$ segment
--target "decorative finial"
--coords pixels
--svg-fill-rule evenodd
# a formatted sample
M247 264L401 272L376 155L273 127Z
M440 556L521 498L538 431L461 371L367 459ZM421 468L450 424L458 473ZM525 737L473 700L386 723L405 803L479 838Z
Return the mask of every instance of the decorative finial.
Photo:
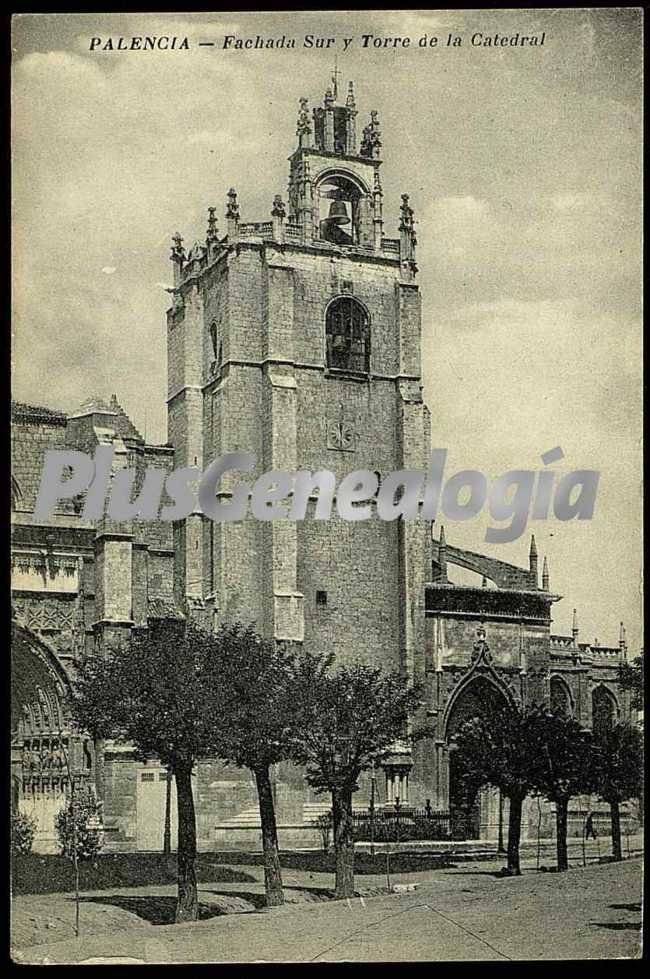
M350 109L354 109L356 106L354 90L354 86L352 80L348 84L348 92L346 102L346 106Z
M413 233L414 225L414 212L409 203L409 195L405 193L401 195L400 215L401 215L399 230Z
M183 239L178 231L172 237L173 246L172 244L171 260L183 262L185 256L185 252L183 246Z
M483 575L482 578L482 588L486 588L487 586L487 579L485 575Z
M212 207L208 207L208 224L206 236L206 240L208 244L218 242L218 229L216 215L216 208L211 206Z
M272 212L272 216L282 218L286 218L286 207L282 199L281 195L277 194L273 199Z
M535 538L534 534L531 535L530 552L529 551L530 557L537 557L537 551Z
M445 525L441 525L440 529L439 542L439 546L446 546L446 542L444 526Z
M574 607L573 611L572 632L574 639L577 639L579 632L577 611Z
M334 96L331 87L328 87L325 94L324 103L326 109L332 108L334 104Z
M308 109L308 99L303 97L299 99L299 108L297 124L297 136L302 136L309 135L311 131L311 127Z
M360 151L360 155L365 157L378 159L380 155L380 151L382 144L380 127L377 110L371 111L371 120L369 125L364 127Z
M237 199L237 193L234 188L230 188L227 195L228 201L227 200L226 218L234 220L239 220L240 213L239 212L239 207Z
M620 622L619 637L619 646L621 650L625 650L627 647L626 632L623 621Z

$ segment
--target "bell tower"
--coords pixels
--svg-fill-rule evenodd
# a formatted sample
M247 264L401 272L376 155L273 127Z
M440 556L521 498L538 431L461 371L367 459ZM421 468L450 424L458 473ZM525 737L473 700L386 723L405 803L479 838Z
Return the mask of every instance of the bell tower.
M380 123L374 110L359 136L356 96L351 81L340 105L336 73L322 103L310 112L306 97L299 100L296 146L289 158L289 203L270 193L270 214L266 220L247 222L234 187L227 193L226 234L218 230L214 207L209 207L206 237L186 251L177 237L172 252L175 274L172 309L168 312L169 434L181 464L206 466L222 454L236 450L256 453L257 473L227 474L218 493L227 500L236 482L250 482L268 470L334 471L338 481L353 470L368 469L382 476L399 469L425 470L430 454L430 415L422 400L420 295L416 281L414 214L406 194L394 213L400 237L385 237ZM261 633L311 649L333 651L341 661L361 660L420 674L424 663L424 585L430 547L426 521L340 520L334 508L331 520L315 520L316 493L312 494L304 521L247 519L219 524L195 513L177 531L177 594L213 610L215 622L240 620L253 623Z

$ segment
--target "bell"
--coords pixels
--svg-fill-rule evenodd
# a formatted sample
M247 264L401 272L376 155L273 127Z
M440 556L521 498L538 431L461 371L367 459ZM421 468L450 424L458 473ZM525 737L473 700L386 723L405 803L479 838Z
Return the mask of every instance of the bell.
M345 204L343 200L333 200L330 206L328 221L340 225L349 224L350 221Z

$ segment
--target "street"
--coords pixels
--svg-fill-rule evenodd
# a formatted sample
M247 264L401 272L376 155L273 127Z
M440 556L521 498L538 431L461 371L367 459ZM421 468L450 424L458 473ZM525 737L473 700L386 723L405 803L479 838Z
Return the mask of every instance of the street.
M192 924L156 926L142 922L140 927L98 934L17 949L14 953L15 962L36 964L114 962L164 963L374 961L498 960L639 957L642 860L635 857L622 863L576 868L562 874L536 872L529 859L520 878L500 879L493 877L501 862L468 863L417 875L417 889L403 893L358 897L348 901L294 904L279 909L222 915ZM201 884L199 898L204 902L213 885ZM30 899L16 899L15 913ZM229 885L218 885L219 892L226 893ZM358 877L359 889L368 882Z

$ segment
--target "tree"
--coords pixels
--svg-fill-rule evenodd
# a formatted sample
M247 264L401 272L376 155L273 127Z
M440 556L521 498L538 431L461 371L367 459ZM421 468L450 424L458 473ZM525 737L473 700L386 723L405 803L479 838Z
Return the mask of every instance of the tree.
M235 624L223 626L214 638L219 651L220 684L217 689L213 713L218 725L217 737L220 757L251 770L255 778L259 803L264 861L266 906L276 906L284 902L275 810L270 773L271 766L291 758L295 737L296 699L291 695L296 656L288 649L271 640L263 639L250 627Z
M596 739L597 763L594 767L594 775L593 790L606 802L610 805L612 833L612 853L615 861L622 860L620 812L620 804L639 795L641 791L643 778L643 749L641 733L633 725L622 722L600 732Z
M593 777L594 756L593 741L590 732L584 730L577 721L560 709L554 711L545 707L532 709L529 719L529 733L532 745L536 745L536 749L531 758L533 779L535 789L556 805L556 816L557 870L562 871L568 870L567 834L569 801L573 796L590 791Z
M489 786L497 787L509 802L509 818L506 875L521 875L519 854L523 800L533 787L531 772L531 757L536 749L529 736L530 714L516 705L499 703L487 698L480 713L461 727L456 735L455 762L463 773L462 779L467 797L473 797L479 788Z
M363 665L341 666L333 673L328 673L328 659L303 656L297 663L294 697L301 710L297 727L294 758L306 766L306 780L319 791L331 792L335 865L335 893L338 898L354 896L354 846L352 828L352 797L357 788L360 775L387 754L395 741L404 738L409 720L421 704L419 691L410 687L406 678L400 673L385 674L378 668ZM415 736L426 736L424 729Z
M93 859L100 853L104 843L104 835L102 823L102 806L89 790L83 795L70 798L56 816L56 830L62 855L72 861Z
M197 759L213 754L215 723L211 711L213 700L208 694L220 681L216 645L210 635L184 622L165 620L152 625L148 632L134 632L123 645L107 650L104 656L89 656L79 667L73 691L72 710L77 725L97 738L110 738L131 744L141 761L155 756L174 774L178 801L178 893L176 920L180 922L199 918L196 873L196 820L192 787L192 772Z
M644 651L642 650L641 655L637 657L630 663L620 663L618 671L618 684L622 690L626 690L630 692L630 704L633 709L642 710L644 706Z

